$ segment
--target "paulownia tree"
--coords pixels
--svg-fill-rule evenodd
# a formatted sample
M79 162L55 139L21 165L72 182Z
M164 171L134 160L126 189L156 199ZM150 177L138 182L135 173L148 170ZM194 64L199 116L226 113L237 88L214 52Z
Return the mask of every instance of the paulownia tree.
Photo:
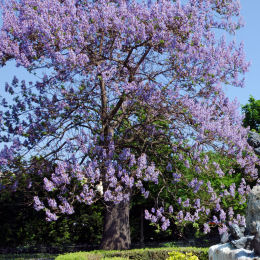
M242 119L237 109L238 104L225 97L222 88L222 83L238 87L243 86L243 80L239 75L247 71L248 65L244 60L243 47L214 36L217 30L233 33L240 27L238 0L189 0L184 2L164 0L142 2L131 0L6 0L2 5L2 21L0 44L0 60L3 67L11 59L37 77L34 82L19 81L15 76L11 85L6 83L6 91L14 96L12 102L2 99L1 126L1 142L6 144L0 153L1 171L19 177L19 171L42 175L47 162L55 168L43 181L48 195L35 197L34 202L36 210L45 210L48 221L56 220L61 213L70 214L74 213L73 202L91 204L100 199L104 201L106 208L103 236L101 247L105 249L124 249L130 247L129 215L129 203L134 192L141 192L145 198L149 196L149 182L161 185L155 208L145 211L146 218L166 229L170 224L170 217L176 222L195 222L201 217L205 218L204 231L209 231L206 215L213 216L213 221L220 224L220 233L225 230L227 221L243 223L243 217L232 214L232 207L228 216L222 209L222 201L227 196L233 196L237 189L242 203L248 188L245 180L258 178L255 164L258 160L246 140L248 130L241 127ZM220 165L209 160L206 151L216 151L242 166L245 176L240 185L227 187L223 184L214 190L209 179L225 175ZM174 191L175 184L181 182L183 191L187 190L196 195L180 202ZM166 191L184 210L179 210L159 200L161 193ZM180 170L184 166L194 171L194 178L188 179ZM203 205L200 201L202 194L208 198ZM200 179L209 173L208 181ZM157 155L163 156L161 162ZM162 148L168 149L162 154ZM151 160L156 157L156 164Z

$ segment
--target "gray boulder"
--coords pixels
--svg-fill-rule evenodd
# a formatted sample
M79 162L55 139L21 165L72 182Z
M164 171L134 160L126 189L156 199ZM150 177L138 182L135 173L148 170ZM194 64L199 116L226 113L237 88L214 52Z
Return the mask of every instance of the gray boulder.
M237 249L233 247L230 243L225 243L227 244L220 244L212 246L209 249L209 254L208 252L209 258L209 260L260 260L260 257L257 257L252 250L241 249Z
M260 221L260 185L253 187L252 191L249 193L248 198L246 216L246 226L250 234L254 234L255 232L255 228L252 224L257 222Z
M254 148L254 152L258 155L260 155L260 147L256 148Z
M260 135L258 133L254 132L251 132L250 130L249 135L248 140L247 140L249 145L253 147L256 154L259 155L260 155Z
M260 135L258 133L250 131L249 134L248 141L249 145L255 148L256 148L260 147Z

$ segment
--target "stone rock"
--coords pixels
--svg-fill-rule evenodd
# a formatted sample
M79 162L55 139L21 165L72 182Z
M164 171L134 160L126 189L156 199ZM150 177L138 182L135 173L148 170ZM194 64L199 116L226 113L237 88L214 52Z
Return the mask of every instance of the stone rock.
M260 147L256 148L254 148L254 152L258 155L260 155Z
M237 240L233 240L229 242L236 248L239 249L243 248L246 249L250 249L253 239L254 241L254 236L245 236L247 237L243 237ZM257 244L257 241L256 242Z
M225 243L227 244L220 244L212 246L209 249L209 260L260 260L260 257L255 256L254 252L250 250L242 249L234 249L234 247L229 243Z
M258 133L254 132L251 132L250 130L249 135L249 136L247 140L249 145L253 147L256 154L259 155L260 155L260 135Z
M234 240L236 240L242 238L244 235L242 231L238 225L236 224L232 224L230 227L231 238Z
M256 222L253 222L251 225L252 231L253 229L253 234L255 235L253 239L251 244L252 248L253 250L254 248L254 253L259 256L260 256L260 221Z
M260 185L253 187L252 191L249 193L247 206L246 217L246 226L250 234L254 234L255 232L254 228L252 225L252 223L259 221L260 221Z
M230 235L227 231L223 233L220 235L221 244L225 244L225 243L229 242L230 238Z
M254 248L254 252L256 255L260 255L260 237L254 237L253 242L252 240L252 245Z
M260 147L260 135L258 133L254 132L251 132L250 130L249 135L248 140L247 140L250 146L254 147L255 148Z

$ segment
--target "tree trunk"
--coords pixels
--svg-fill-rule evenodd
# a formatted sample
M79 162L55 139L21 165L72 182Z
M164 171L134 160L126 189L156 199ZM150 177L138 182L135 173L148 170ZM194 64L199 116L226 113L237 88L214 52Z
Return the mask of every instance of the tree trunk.
M129 214L130 206L129 202L122 202L118 204L111 203L107 204L104 222L103 237L101 243L101 249L108 250L120 250L129 249L131 244L130 233Z

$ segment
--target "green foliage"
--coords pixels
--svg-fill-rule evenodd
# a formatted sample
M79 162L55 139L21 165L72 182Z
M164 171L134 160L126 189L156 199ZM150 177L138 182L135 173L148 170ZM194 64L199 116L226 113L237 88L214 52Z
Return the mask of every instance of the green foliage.
M91 206L79 205L76 207L79 213L78 215L65 216L61 217L55 222L47 222L43 212L37 212L30 206L23 206L23 204L18 204L19 201L17 197L13 197L9 200L10 204L4 201L0 201L1 206L0 215L1 226L0 241L0 247L11 247L13 248L21 246L33 246L42 245L50 247L62 247L67 245L86 244L95 245L100 243L102 232L102 206L96 205ZM90 215L86 214L87 211Z
M43 193L42 186L36 184L42 181L43 177L36 174L26 175L21 171L19 175L19 184L14 186L16 179L12 180L12 174L8 172L4 172L1 177L1 185L10 186L10 189L3 189L0 193L0 219L1 223L0 242L0 247L9 247L14 248L18 247L29 248L37 246L58 247L62 248L63 246L70 245L70 246L83 244L96 245L100 243L102 232L102 226L103 218L102 214L103 208L103 204L99 203L89 206L82 204L75 205L78 214L60 217L56 222L46 222L44 212L37 212L33 207L33 196ZM31 180L35 185L30 188L27 187ZM42 160L39 158L34 158L36 162ZM46 175L49 173L46 170Z
M181 247L172 247L170 248L155 248L137 249L117 251L105 251L101 250L88 252L83 252L71 253L58 256L55 260L91 260L114 259L127 259L144 260L148 260L152 259L157 260L165 260L169 255L192 255L194 258L184 258L183 259L187 259L191 260L193 259L208 260L208 248ZM168 253L173 250L175 252ZM174 260L178 258L173 258ZM180 258L177 259L181 259L183 258Z
M242 105L242 110L245 114L245 118L244 119L243 124L245 127L250 126L250 130L254 130L259 133L260 133L260 100L256 100L251 96L250 95L249 102L249 103L243 106Z
M180 252L172 251L174 252L169 252L170 257L169 257L165 260L199 260L199 258L198 257L193 255L192 253L185 253L185 254Z
M130 258L115 257L105 257L101 259L104 260L126 260Z
M93 253L95 254L84 252L79 252L75 253L71 253L61 256L60 256L55 259L70 260L126 260L130 258L121 257L105 256L102 255L104 254Z

